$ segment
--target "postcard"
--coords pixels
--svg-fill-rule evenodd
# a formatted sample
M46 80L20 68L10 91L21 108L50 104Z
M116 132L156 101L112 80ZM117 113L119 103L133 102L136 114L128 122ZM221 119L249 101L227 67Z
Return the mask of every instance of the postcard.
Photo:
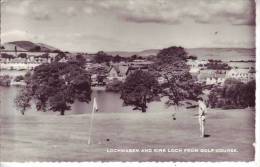
M254 0L197 0L96 0L1 0L1 46L0 71L0 162L7 162L251 162L255 162L256 144L255 126L256 122L256 25L256 5Z

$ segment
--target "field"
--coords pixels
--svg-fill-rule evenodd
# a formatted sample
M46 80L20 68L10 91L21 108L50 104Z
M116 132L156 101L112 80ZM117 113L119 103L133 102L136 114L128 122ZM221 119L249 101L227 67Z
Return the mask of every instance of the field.
M58 113L47 113L29 112L23 116L18 113L14 114L7 111L1 111L1 133L0 137L1 145L1 161L7 162L14 161L24 162L25 161L128 161L252 161L254 158L254 121L255 111L249 108L242 110L209 110L207 118L206 132L207 138L199 138L199 132L198 121L196 115L197 109L183 109L176 114L176 120L172 120L172 112L167 111L161 112L151 112L143 113L139 112L117 113L95 113L93 128L92 142L91 145L87 145L90 114L58 116ZM206 153L173 152L157 153L119 153L107 152L107 149L117 149L127 148L132 149L161 148L170 149L175 148L182 149L189 148L204 149L233 148L238 150L234 153L218 153L214 152Z

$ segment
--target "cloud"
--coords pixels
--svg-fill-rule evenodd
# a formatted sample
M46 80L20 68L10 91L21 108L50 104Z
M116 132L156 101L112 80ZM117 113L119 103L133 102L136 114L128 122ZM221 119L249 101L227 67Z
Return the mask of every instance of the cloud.
M79 13L78 12L76 8L77 7L72 6L68 6L70 7L64 8L61 10L62 12L63 13L70 17L75 16Z
M51 18L49 11L44 7L41 7L35 6L31 9L30 14L30 16L34 18L33 19L37 20L42 21L50 20Z
M1 42L5 43L6 42L21 40L38 41L42 39L43 37L39 35L34 35L28 32L20 30L13 30L6 32L2 32L1 35Z
M6 13L9 14L17 15L25 17L29 17L33 19L42 21L45 20L50 20L51 18L49 8L42 2L44 1L36 0L19 0L21 1L16 0L12 0L10 1L5 1L3 4L3 8Z
M249 48L254 48L255 46L255 40L253 39L249 40L245 40L229 39L222 39L224 38L220 39L214 40L213 39L212 44L216 45L220 47L234 47Z
M135 41L134 42L127 40L129 41L127 41L109 36L105 36L98 34L87 34L83 32L82 33L78 32L80 33L60 34L56 34L51 38L56 41L60 41L58 40L62 38L62 40L66 42L66 48L70 48L67 50L71 50L75 51L80 50L92 53L102 50L105 51L114 51L118 49L119 48L123 50L129 50L129 47L135 48L139 48L143 45ZM55 46L62 48L64 43L63 43L58 42ZM73 46L72 48L68 47L69 45Z
M3 7L6 11L7 13L11 14L22 15L26 15L28 12L28 10L30 6L33 2L33 0L29 0L21 1L14 0L12 1L4 1L3 6Z
M114 0L100 0L98 1L86 1L88 8L92 7L92 10L97 10L100 12L105 12L112 13L121 19L132 22L141 23L159 23L174 24L178 23L183 22L188 19L193 21L197 23L217 23L222 22L234 24L241 24L250 25L255 24L255 14L254 9L255 7L254 0L220 0L216 1L210 0L155 0L152 1L146 0L141 1L139 0L118 1Z
M92 15L97 14L107 16L114 16L121 20L137 23L149 23L172 24L178 24L189 21L202 24L226 23L236 25L255 25L255 4L254 0L97 0L99 1L91 0L85 0L87 1L79 0L75 1L67 0L59 0L54 2L50 0L12 0L10 1L5 1L4 5L7 12L14 14L25 16L28 16L36 20L47 20L51 19L53 15L57 14L57 11L62 11L62 13L70 17L77 16Z

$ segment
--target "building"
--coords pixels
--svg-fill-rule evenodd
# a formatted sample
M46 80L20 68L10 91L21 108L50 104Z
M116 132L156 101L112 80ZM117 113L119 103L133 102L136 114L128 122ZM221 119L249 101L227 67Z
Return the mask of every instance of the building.
M126 74L128 70L128 66L119 66L113 65L115 66L111 66L108 72L108 73L107 77L108 81L112 81L116 79L120 81L124 81L126 78Z
M231 78L236 79L244 83L246 83L255 79L255 72L254 68L250 68L252 69L232 69L226 74L226 78Z
M189 72L191 73L195 73L195 74L199 72L201 70L203 70L207 68L207 65L208 61L206 60L199 60L187 59L189 60L185 63L189 66L190 70Z
M166 83L167 81L167 79L161 76L157 78L157 80L160 85Z
M146 66L131 66L127 69L126 73L126 77L127 76L133 73L137 70L148 71L148 67Z
M197 76L197 79L199 83L205 83L207 85L223 85L224 81L225 83L226 78L227 70L216 70L206 69L204 70L200 70Z
M226 76L225 74L215 74L214 76L208 77L206 79L206 85L219 85L223 86L224 83L226 79L225 75Z
M19 57L17 56L21 54L21 53L25 54L29 57L39 57L45 54L47 54L51 57L49 58L53 58L59 53L53 52L36 52L24 51L20 51L14 52L16 51L1 50L1 54L7 54L11 55L15 57Z
M147 66L153 64L154 62L146 60L141 59L138 59L134 60L128 64L132 65L143 66Z

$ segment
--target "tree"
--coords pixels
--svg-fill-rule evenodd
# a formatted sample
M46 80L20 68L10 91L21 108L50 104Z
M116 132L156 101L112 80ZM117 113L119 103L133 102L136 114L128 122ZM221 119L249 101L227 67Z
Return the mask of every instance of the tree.
M29 51L34 52L40 52L41 51L41 47L39 46L34 46L34 47L29 50Z
M255 80L253 80L247 83L245 88L243 92L244 98L248 106L253 107L255 106L256 94L255 96L256 90L256 84Z
M85 57L81 54L77 54L76 57L69 60L67 61L69 62L77 65L83 68L85 68L86 62L86 61Z
M163 90L165 96L166 95L169 99L170 100L166 103L169 105L174 105L179 106L181 101L188 99L193 100L197 100L197 98L202 92L202 88L200 84L195 83L195 82L192 78L191 74L186 71L184 71L180 72L172 73L171 78L168 78L166 75L167 82L165 86L167 88Z
M225 82L223 87L217 87L211 90L211 92L209 96L209 100L210 104L213 108L216 107L220 107L228 109L235 108L243 108L248 106L252 107L255 106L255 80L253 80L247 83L244 83L238 80L234 79L227 79Z
M19 82L23 80L24 80L24 76L23 75L19 75L17 76L16 76L14 80L15 82Z
M56 61L57 62L63 59L66 59L67 57L65 53L64 52L60 52L55 56L54 61Z
M49 53L45 53L39 56L40 58L47 59L47 61L50 57Z
M119 62L124 59L123 58L121 56L117 55L113 58L113 62Z
M1 57L6 59L10 59L8 60L13 59L15 58L13 55L5 53L1 53Z
M197 56L190 55L189 57L188 55L188 59L195 60L197 60Z
M174 47L171 47L160 50L158 54L157 53L157 57L158 59L160 64L173 64L177 62L184 61L188 58L186 51L185 52L184 48L180 47L172 46Z
M36 67L30 76L27 76L25 81L26 83L25 89L22 93L21 97L30 97L31 100L36 103L36 109L39 111L59 111L61 115L64 115L66 110L70 109L75 100L88 103L91 99L91 79L89 73L81 67L75 64L70 63L58 62L54 62L47 64L43 64ZM23 99L24 104L28 103L28 100L25 98L20 98Z
M170 99L167 102L168 105L174 105L176 110L177 110L179 105L182 100L189 99L196 100L197 96L201 94L202 92L202 88L200 84L196 83L189 72L189 68L187 64L186 63L188 57L186 51L181 47L177 47L173 46L173 47L166 48L161 50L157 55L157 61L154 65L154 66L158 72L159 71L163 77L167 80L167 82L163 87L163 95L167 96Z
M27 54L25 53L21 53L17 55L19 56L17 57L23 58L27 58Z
M28 93L27 91L26 93L26 89L21 89L18 95L16 96L15 101L16 106L20 111L22 115L24 115L27 108L31 107L31 106L30 102L31 98Z
M131 56L131 59L134 60L138 58L139 57L135 54Z
M123 99L125 105L132 105L136 107L133 109L138 109L142 111L142 112L146 112L147 104L149 102L153 101L158 94L159 92L159 85L157 81L154 76L147 72L141 70L137 70L131 74L127 77L125 82L122 87L121 95L121 99Z
M113 58L113 56L109 55L106 53L102 51L98 51L100 52L97 52L96 56L94 58L95 62L98 63L106 63L110 62Z

